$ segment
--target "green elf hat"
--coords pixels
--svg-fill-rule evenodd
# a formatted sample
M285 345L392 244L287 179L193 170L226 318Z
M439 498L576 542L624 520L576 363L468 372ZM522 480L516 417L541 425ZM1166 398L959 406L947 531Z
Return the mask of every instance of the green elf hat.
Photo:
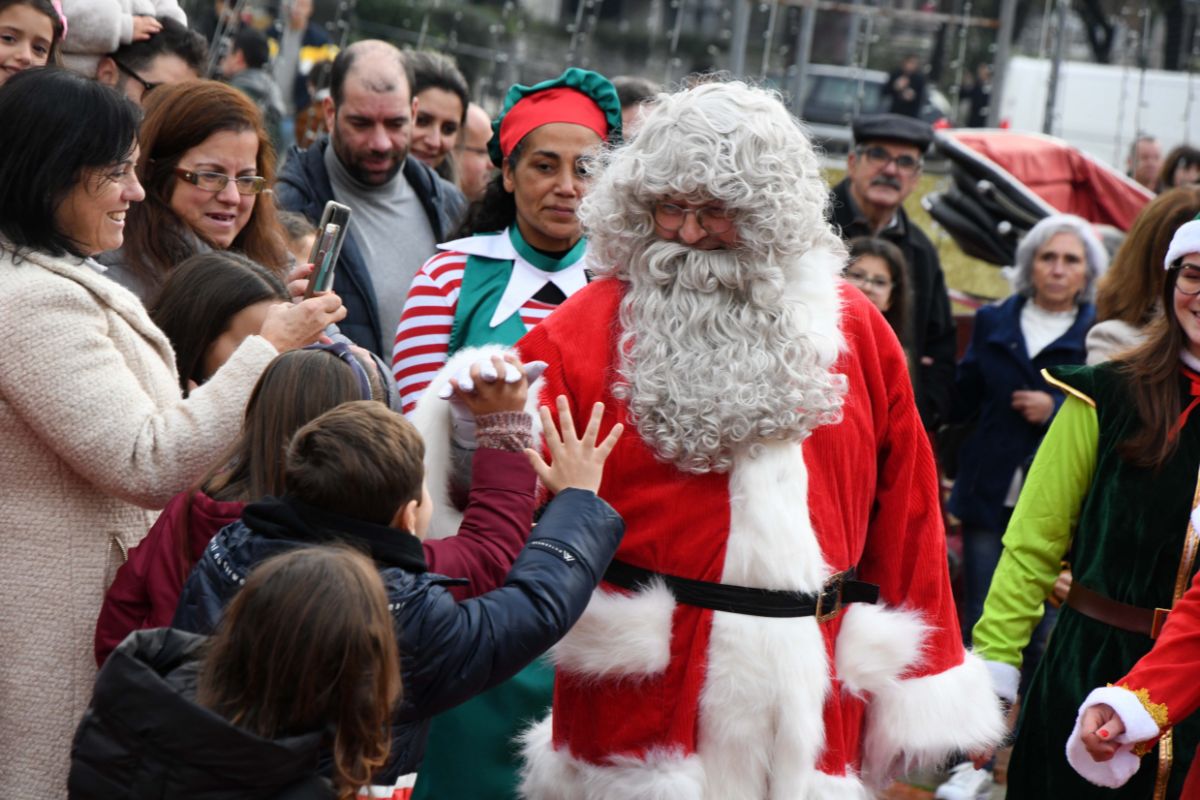
M553 123L567 123L581 125L594 131L605 141L619 141L621 134L621 106L616 90L608 79L596 72L572 67L556 78L530 86L514 85L508 91L501 113L492 123L493 135L488 144L489 154L494 165L499 167L521 140L530 132L540 126Z

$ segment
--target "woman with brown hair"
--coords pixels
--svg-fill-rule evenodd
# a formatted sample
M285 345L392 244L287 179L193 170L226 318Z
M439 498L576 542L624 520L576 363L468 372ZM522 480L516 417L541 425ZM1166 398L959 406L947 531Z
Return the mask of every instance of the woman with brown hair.
M1074 579L1043 656L1022 703L1022 714L1007 776L1010 797L1061 797L1115 800L1179 796L1200 736L1200 716L1178 721L1149 754L1154 766L1137 772L1117 791L1092 785L1103 776L1076 774L1063 758L1047 758L1047 753L1062 753L1081 703L1092 689L1120 677L1151 649L1164 621L1195 575L1198 532L1189 522L1193 512L1200 448L1200 270L1200 221L1192 221L1177 230L1158 269L1166 268L1160 300L1164 311L1148 327L1144 344L1112 361L1093 366L1051 368L1049 380L1068 395L1041 444L1004 537L1004 551L993 578L982 618L973 630L975 652L987 660L998 694L1013 701L1022 657L1064 557L1070 552Z
M391 736L389 721L401 693L399 656L388 601L379 571L367 557L346 547L312 546L269 558L256 568L230 604L212 640L168 628L139 632L121 644L99 675L92 702L75 738L69 786L72 798L210 798L272 797L276 800L350 799L369 784L372 773L386 762ZM317 772L321 754L331 755L332 785Z
M190 255L211 250L235 250L282 276L292 261L269 188L275 179L275 154L258 109L241 91L214 81L188 81L158 88L148 99L139 137L141 152L136 171L147 198L127 213L124 247L100 260L109 267L108 275L140 296L147 303L154 300L168 273Z
M1096 285L1096 322L1086 338L1087 364L1097 364L1135 347L1143 341L1150 321L1161 313L1160 298L1165 277L1162 264L1172 237L1177 229L1200 212L1200 187L1188 186L1166 191L1146 206L1138 216L1106 272Z

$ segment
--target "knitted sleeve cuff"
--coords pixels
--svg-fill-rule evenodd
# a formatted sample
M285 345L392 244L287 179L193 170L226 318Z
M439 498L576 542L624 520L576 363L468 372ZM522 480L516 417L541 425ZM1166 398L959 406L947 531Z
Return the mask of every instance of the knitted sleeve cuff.
M479 447L515 452L532 447L532 420L528 413L521 411L514 412L500 412L478 416L476 420L476 438Z

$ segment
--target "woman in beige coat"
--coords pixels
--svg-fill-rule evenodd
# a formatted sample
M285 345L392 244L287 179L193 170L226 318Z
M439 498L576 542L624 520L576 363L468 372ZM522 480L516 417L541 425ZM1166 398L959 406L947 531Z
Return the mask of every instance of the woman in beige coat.
M135 108L112 91L63 70L45 69L20 74L0 88L0 197L0 314L4 335L0 352L0 798L63 798L72 734L91 694L95 671L91 648L95 621L105 588L128 550L147 532L162 504L201 476L237 434L245 403L257 376L278 352L307 344L345 312L332 294L272 308L259 336L249 336L211 380L182 400L171 346L134 295L105 277L91 256L122 244L125 212L145 195L132 169L137 156Z

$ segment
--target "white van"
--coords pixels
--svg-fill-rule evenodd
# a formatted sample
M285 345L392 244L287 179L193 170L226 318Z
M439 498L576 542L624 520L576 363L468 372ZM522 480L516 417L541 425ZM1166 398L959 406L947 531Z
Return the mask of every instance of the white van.
M1142 71L1133 67L1064 61L1060 69L1055 111L1050 133L1123 172L1130 147L1139 132L1151 135L1159 140L1165 152L1178 144L1189 143L1191 131L1200 127L1200 77L1188 73L1153 70ZM1050 60L1017 56L1010 59L999 116L1014 130L1042 132L1051 66Z

